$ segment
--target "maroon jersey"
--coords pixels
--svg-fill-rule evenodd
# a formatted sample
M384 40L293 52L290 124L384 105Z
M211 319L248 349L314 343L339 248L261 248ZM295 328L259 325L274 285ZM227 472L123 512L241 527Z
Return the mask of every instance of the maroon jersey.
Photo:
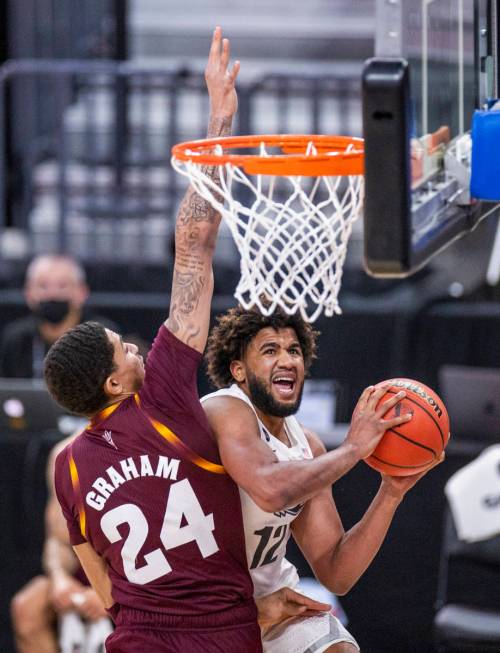
M180 341L163 325L148 356L144 384L139 393L105 409L93 419L89 427L57 457L55 472L55 487L68 527L72 544L76 545L87 541L108 564L114 600L122 606L174 615L203 615L248 606L248 614L254 616L253 589L247 567L240 499L237 487L224 471L208 422L198 399L196 373L202 355Z

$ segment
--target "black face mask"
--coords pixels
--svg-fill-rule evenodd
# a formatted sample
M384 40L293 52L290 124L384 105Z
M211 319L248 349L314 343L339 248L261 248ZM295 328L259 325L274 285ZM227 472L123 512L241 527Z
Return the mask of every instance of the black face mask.
M48 322L52 324L59 324L66 318L70 310L70 305L68 300L47 300L39 303L34 309L34 313L41 322Z

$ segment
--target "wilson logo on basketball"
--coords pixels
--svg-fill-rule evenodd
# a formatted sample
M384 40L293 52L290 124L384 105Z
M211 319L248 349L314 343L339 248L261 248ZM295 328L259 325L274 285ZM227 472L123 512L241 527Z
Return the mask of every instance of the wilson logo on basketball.
M450 436L449 421L445 405L434 391L419 381L407 378L395 378L378 383L375 387L387 391L378 400L377 407L381 406L385 408L384 418L388 423L385 433L372 453L364 462L380 472L394 476L409 476L423 472L441 460L441 455L448 442ZM393 421L402 419L410 413L411 419L397 423ZM403 388L406 396L398 398L398 393Z
M412 383L399 380L394 380L393 386L404 389L410 390L427 401L434 411L440 418L442 415L442 409L439 405L424 389L419 386Z

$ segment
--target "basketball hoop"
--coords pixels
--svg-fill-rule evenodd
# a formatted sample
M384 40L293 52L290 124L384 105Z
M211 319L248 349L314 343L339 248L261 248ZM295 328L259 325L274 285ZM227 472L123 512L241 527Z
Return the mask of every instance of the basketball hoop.
M343 266L353 223L361 212L363 197L363 139L342 136L293 135L265 135L218 138L181 143L172 148L172 165L180 173L188 177L196 191L220 212L228 225L241 257L241 277L235 293L236 299L247 309L255 305L268 316L279 306L290 315L299 311L304 319L313 322L324 310L326 317L341 312L337 299L340 288Z

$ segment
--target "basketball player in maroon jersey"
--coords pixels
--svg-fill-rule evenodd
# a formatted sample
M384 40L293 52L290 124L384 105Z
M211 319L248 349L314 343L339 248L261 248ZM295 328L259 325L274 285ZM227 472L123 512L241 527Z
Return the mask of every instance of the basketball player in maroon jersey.
M145 365L135 345L124 343L120 336L96 323L85 323L69 331L54 344L45 359L45 379L54 398L71 412L91 417L89 427L56 458L55 489L68 525L71 542L91 583L114 614L117 628L107 641L107 652L157 653L162 651L258 653L261 643L251 579L248 572L238 490L221 465L217 447L197 394L196 373L207 338L213 284L212 260L220 216L190 187L179 209L176 226L176 251L169 317L159 331ZM240 62L229 68L229 42L216 27L205 73L210 101L209 137L228 136L237 106L235 84Z

